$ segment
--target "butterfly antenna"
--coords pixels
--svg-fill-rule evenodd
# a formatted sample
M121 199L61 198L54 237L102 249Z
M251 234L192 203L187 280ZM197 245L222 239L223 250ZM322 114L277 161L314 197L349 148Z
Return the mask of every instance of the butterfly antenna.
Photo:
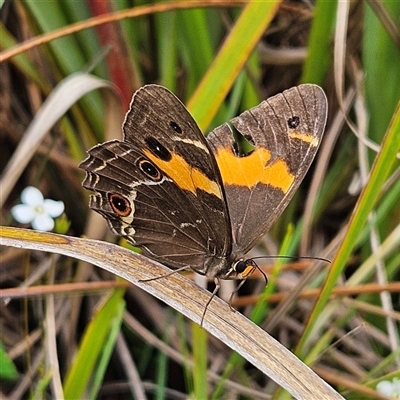
M263 276L265 280L266 284L267 287L268 284L268 280L267 276L261 268L257 265L256 266L256 267ZM240 287L242 285L239 285L239 289ZM244 284L244 281L243 282Z
M314 260L326 262L330 264L331 260L322 257L302 256L296 256L278 255L268 255L264 256L252 257L253 261L255 259L261 259L265 258L270 259L283 259L302 260Z

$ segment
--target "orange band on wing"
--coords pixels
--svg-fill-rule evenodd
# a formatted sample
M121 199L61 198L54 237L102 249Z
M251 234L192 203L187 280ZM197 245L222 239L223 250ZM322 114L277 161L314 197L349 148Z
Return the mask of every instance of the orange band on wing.
M145 149L144 151L145 155L164 173L170 177L179 187L181 189L189 191L195 194L198 189L202 190L219 198L222 199L222 193L217 183L207 177L204 173L197 169L190 166L183 157L172 152L172 157L169 161L165 161L158 158L153 154Z
M250 154L243 157L239 157L232 153L230 149L224 148L218 150L216 157L222 177L224 185L236 185L251 188L260 183L269 185L282 190L285 194L293 183L295 177L290 172L287 165L282 159L278 159L268 164L272 154L265 148L257 148Z

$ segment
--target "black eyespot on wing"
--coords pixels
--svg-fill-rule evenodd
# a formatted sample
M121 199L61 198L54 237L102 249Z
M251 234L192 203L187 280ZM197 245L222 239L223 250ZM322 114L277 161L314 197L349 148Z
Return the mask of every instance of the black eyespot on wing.
M169 150L165 147L156 139L152 137L148 137L144 139L150 151L157 157L164 161L169 161L173 158Z
M298 127L300 123L300 118L298 116L294 116L290 118L289 118L287 122L288 126L290 129L294 129Z
M172 121L170 121L169 124L172 129L177 133L180 134L182 133L182 129L176 122Z
M160 181L162 178L162 176L160 172L157 167L152 164L152 163L145 159L140 159L137 164L140 170L147 176L152 180L156 182Z
M121 195L116 193L111 193L108 195L108 199L113 210L118 216L125 217L131 214L132 208L128 199Z

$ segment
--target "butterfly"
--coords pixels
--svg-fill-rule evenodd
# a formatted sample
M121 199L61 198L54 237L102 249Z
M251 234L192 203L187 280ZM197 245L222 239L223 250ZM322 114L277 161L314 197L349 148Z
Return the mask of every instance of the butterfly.
M285 208L303 179L313 160L322 139L327 115L327 100L322 88L312 84L304 84L287 90L270 98L213 130L206 138L182 102L166 88L158 85L146 85L135 92L123 124L123 140L113 140L95 146L88 151L88 156L79 166L87 172L82 186L94 192L90 198L90 207L106 219L111 230L142 250L144 255L176 270L189 269L213 279L216 286L210 301L220 286L220 280L233 279L245 280L258 266L252 258L246 258L246 254L269 229ZM235 130L253 149L243 154L233 134Z

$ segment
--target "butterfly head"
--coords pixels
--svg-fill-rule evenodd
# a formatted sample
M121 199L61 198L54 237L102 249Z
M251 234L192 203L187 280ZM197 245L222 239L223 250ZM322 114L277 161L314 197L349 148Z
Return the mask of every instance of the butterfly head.
M244 280L248 278L255 270L255 269L260 269L253 259L239 259L231 264L231 267L225 272L220 275L220 279L231 279Z

